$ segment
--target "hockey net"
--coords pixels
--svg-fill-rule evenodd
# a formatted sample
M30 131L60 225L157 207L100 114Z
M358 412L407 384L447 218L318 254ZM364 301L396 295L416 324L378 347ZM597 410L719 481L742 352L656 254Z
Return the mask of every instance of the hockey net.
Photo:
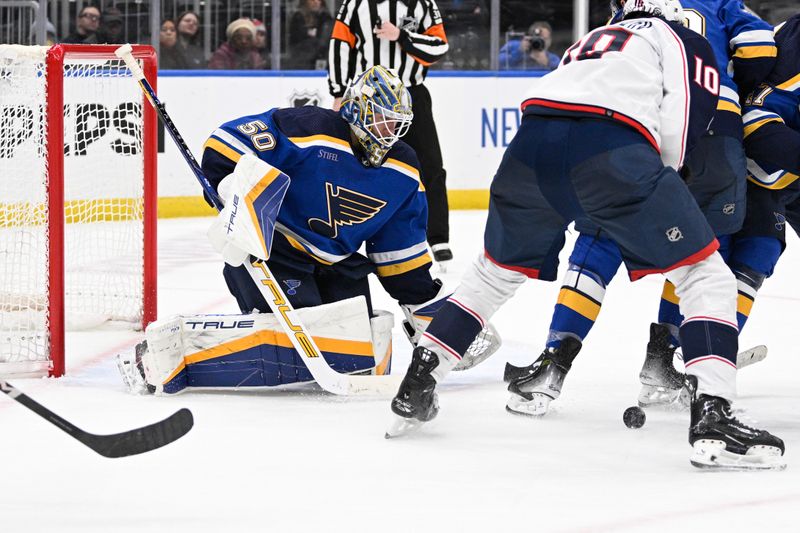
M155 117L124 64L113 55L115 46L58 45L53 48L7 45L0 46L0 260L0 376L64 374L65 329L92 329L110 324L140 328L155 319L155 218L156 214L155 167ZM155 81L155 56L151 47L136 47L135 53L150 79Z

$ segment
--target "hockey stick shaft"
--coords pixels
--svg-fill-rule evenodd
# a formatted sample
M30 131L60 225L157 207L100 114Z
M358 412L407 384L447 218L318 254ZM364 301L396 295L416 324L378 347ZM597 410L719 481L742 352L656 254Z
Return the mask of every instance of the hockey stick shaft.
M322 388L329 392L342 395L367 394L383 394L394 391L397 386L396 380L388 378L382 380L377 377L353 376L338 373L328 365L314 340L300 320L291 304L265 262L258 259L252 262L246 260L244 265L295 349L303 360L314 379ZM205 175L185 142L132 54L130 45L124 45L115 51L116 56L124 61L164 124L171 137L187 163L217 210L221 210L223 206L221 199Z
M0 379L0 390L16 401L37 414L69 435L99 454L109 458L116 458L144 453L164 446L178 439L187 433L193 426L193 418L191 412L187 409L181 409L166 419L150 425L120 433L108 435L99 435L88 433L34 400L29 396L7 382Z
M224 207L223 202L205 175L168 113L144 74L140 66L133 56L131 45L126 44L116 50L115 55L124 61L146 97L150 102L163 122L167 131L175 143L183 157L215 207L219 211Z

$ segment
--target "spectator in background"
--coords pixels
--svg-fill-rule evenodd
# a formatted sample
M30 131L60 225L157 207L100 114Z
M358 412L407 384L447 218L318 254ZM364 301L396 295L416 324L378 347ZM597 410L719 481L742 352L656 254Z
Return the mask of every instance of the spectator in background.
M507 70L553 70L559 65L560 57L549 51L552 41L552 29L549 23L542 21L537 21L532 24L522 39L514 39L507 42L501 49L499 53L499 61L500 69Z
M76 20L76 24L75 31L64 38L61 42L68 44L93 44L97 43L96 34L99 26L101 15L99 8L92 5L83 6Z
M170 19L165 19L162 23L160 30L159 61L159 69L186 69L185 59L177 46L177 31L175 23Z
M256 36L254 42L254 48L261 57L266 65L265 68L269 68L270 64L270 60L269 51L267 45L267 33L265 24L261 21L257 19L253 20L256 30Z
M206 60L203 48L200 43L200 33L199 29L200 25L199 17L192 11L185 11L176 19L177 39L177 47L185 66L178 67L184 69L201 69L206 67Z
M48 20L47 20L45 24L45 29L46 33L45 44L47 46L51 46L58 43L55 26ZM30 27L30 44L36 44L37 35L36 34L36 21Z
M265 60L259 55L254 46L256 31L254 23L249 18L240 18L230 23L226 30L227 41L216 50L209 61L209 68L214 69L240 70L245 69L263 69L267 66Z
M298 0L298 10L294 12L290 20L289 31L289 55L286 62L287 68L308 70L318 68L318 61L327 59L328 45L333 25L333 21L324 0Z
M98 43L103 44L124 44L127 40L124 34L124 20L122 12L117 8L112 6L107 8L102 14L99 27L96 34ZM130 42L138 42L137 36L133 36Z

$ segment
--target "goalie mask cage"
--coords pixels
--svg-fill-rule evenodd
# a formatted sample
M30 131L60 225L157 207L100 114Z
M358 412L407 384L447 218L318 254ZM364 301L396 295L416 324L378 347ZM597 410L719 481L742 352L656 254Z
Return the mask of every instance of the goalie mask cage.
M155 111L143 101L143 94L122 61L114 56L115 45L58 45L51 47L1 45L0 50L0 270L0 376L64 375L65 330L86 330L107 324L143 327L156 318L156 174L157 128ZM134 46L134 53L152 84L156 79L156 55L150 46Z

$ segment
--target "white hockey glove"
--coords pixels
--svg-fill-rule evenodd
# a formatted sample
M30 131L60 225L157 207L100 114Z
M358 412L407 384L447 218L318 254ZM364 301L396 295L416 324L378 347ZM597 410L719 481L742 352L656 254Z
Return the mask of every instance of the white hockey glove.
M289 178L279 170L248 153L241 157L233 172L220 182L218 191L225 205L208 230L208 237L213 247L221 253L226 263L232 266L239 266L251 255L264 260L268 259L276 220L281 203L290 183Z
M402 324L404 332L412 345L416 347L420 338L432 320L435 314L452 294L442 286L436 296L430 300L417 305L400 305L406 318ZM488 322L473 342L454 369L458 371L469 369L484 361L499 349L502 342L498 333L492 324Z

